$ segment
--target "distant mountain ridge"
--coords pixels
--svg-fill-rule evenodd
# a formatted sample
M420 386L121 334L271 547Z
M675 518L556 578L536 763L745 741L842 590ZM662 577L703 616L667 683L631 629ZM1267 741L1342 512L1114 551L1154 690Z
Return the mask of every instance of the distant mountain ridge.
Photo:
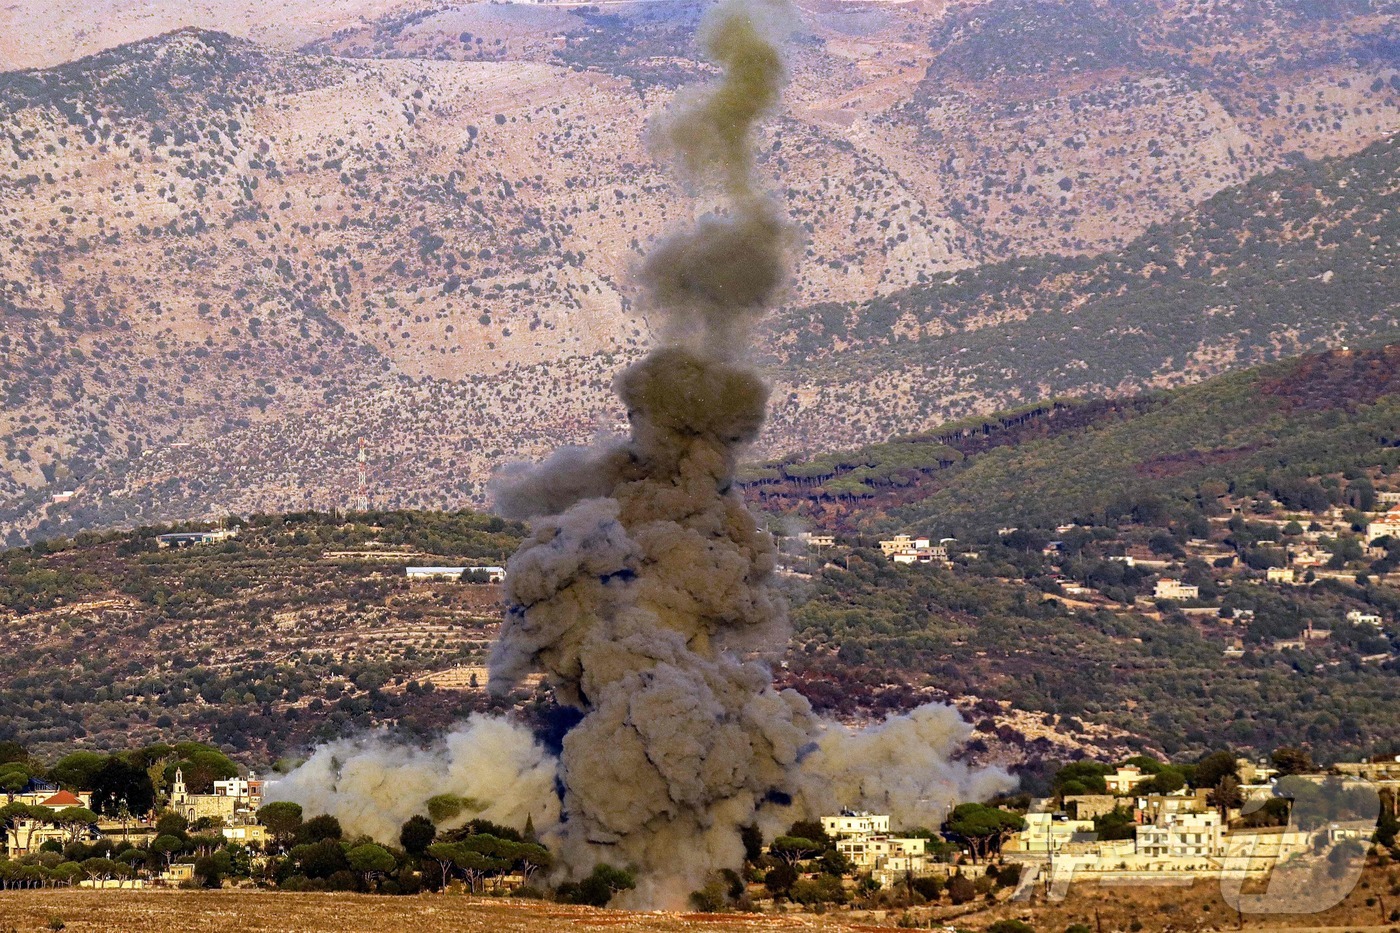
M227 10L226 32L187 28L49 69L0 76L0 356L0 534L10 539L192 515L344 504L359 436L371 442L373 493L380 504L431 507L478 501L491 468L622 424L608 381L652 336L635 305L629 271L671 220L698 209L642 147L645 119L662 108L677 85L704 74L692 51L696 4L612 6L608 9L394 3L320 33L281 29L278 12L255 30ZM1198 15L1186 0L1081 6L1098 19L1065 20L1052 4L997 0L932 9L824 3L799 22L786 111L763 135L760 161L805 243L788 304L761 348L776 364L778 406L762 453L865 442L1057 393L1128 392L1387 330L1390 267L1359 250L1358 229L1385 234L1374 255L1389 256L1393 198L1386 142L1373 169L1344 161L1400 128L1400 93L1386 4L1345 2L1326 9L1269 0ZM1201 236L1244 237L1228 250L1240 299L1207 300L1221 278L1200 262L1175 266L1175 251L1209 258ZM1282 218L1263 201L1278 183L1315 191ZM1234 222L1190 226L1198 205L1216 219L1232 197L1258 208ZM1275 258L1248 239L1285 232L1277 282L1259 271ZM1202 315L1189 341L1161 314ZM1321 266L1329 235L1347 238L1335 270ZM1238 192L1230 186L1288 164L1297 167ZM231 33L298 36L270 48ZM180 19L157 3L152 23Z

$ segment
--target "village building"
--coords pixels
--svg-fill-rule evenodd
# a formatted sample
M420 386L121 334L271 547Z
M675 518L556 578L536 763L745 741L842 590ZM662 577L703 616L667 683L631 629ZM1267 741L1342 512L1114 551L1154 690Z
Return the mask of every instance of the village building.
M8 858L17 858L38 851L46 842L55 841L61 845L74 839L90 841L100 838L95 825L78 828L57 825L44 819L36 818L16 819L5 835L3 849ZM55 813L71 808L89 808L91 792L84 791L77 794L66 790L46 791L40 794L29 794L17 795L15 802L23 802L33 807L44 807Z
M1104 776L1105 784L1109 793L1120 796L1130 795L1137 785L1151 779L1152 775L1144 772L1135 765L1119 766L1114 773Z
M835 546L835 536L830 534L822 534L803 532L798 535L799 540L806 546L812 548L827 548Z
M265 846L269 836L267 828L260 824L250 823L233 826L223 826L222 831L224 838L232 842L248 846L254 844Z
M224 825L245 825L256 822L255 815L261 804L266 785L253 774L247 778L235 778L214 782L214 792L209 794L190 794L181 769L177 768L171 789L170 809L191 821L203 818L220 819Z
M844 812L836 816L823 816L821 820L823 831L835 840L837 851L849 860L858 870L870 872L873 879L883 886L893 885L904 877L927 875L930 867L926 839L898 837L890 835L890 819L888 815L863 812Z
M873 814L863 811L846 811L837 816L821 816L822 831L835 840L850 837L886 834L890 833L890 819L888 815Z
M927 840L920 838L898 838L879 834L846 837L837 841L837 850L861 870L869 870L883 866L892 858L901 859L907 871L910 859L923 859L926 855Z
M186 862L176 862L171 864L158 875L158 880L166 885L177 886L193 881L194 875L194 864Z
M906 534L900 534L888 539L879 541L879 545L884 556L898 564L949 564L947 542L953 539L946 539L935 545L929 537L912 537Z
M498 566L411 566L406 568L406 575L409 580L430 581L434 580L455 582L465 580L474 574L482 574L488 583L502 583L505 577L505 568Z
M1290 562L1294 568L1305 569L1323 567L1331 558L1331 553L1318 548L1307 547L1290 550Z
M1266 578L1269 583L1294 584L1296 581L1294 568L1289 567L1285 568L1275 567L1266 568Z
M1351 610L1346 615L1346 621L1354 625L1368 625L1380 628L1383 623L1383 619L1379 614L1364 612L1360 610Z
M230 539L237 536L237 529L220 529L208 531L172 533L159 535L155 538L158 548L180 548L217 543Z
M1003 852L1019 852L1031 855L1048 855L1062 850L1071 843L1085 841L1094 835L1094 825L1092 819L1070 819L1066 813L1046 812L1030 812L1025 815L1025 830L1015 834L1003 845Z
M1246 758L1236 758L1236 768L1239 779L1243 784L1266 784L1272 781L1278 774L1278 770L1265 760L1253 761Z
M912 537L906 534L900 534L888 539L879 541L879 546L884 556L890 558L896 553L914 550L915 545Z
M1367 543L1373 542L1384 537L1400 539L1400 505L1395 505L1382 517L1367 524L1366 539Z
M1194 585L1186 584L1178 580L1170 578L1162 578L1156 582L1153 596L1157 599L1184 600L1193 600L1199 598L1199 587Z
M1150 858L1206 858L1219 857L1225 855L1224 832L1219 813L1211 809L1203 812L1164 813L1158 821L1137 825L1135 843L1137 853Z
M1137 823L1156 823L1185 814L1202 813L1211 810L1208 791L1203 789L1192 791L1185 788L1169 794L1150 794L1137 798L1134 810Z
M1274 639L1273 644L1274 649L1279 651L1291 649L1296 650L1305 650L1315 643L1329 640L1332 631L1325 629L1316 629L1310 620L1306 627L1296 639Z
M1359 763L1344 762L1335 764L1332 768L1340 774L1374 782L1400 780L1400 755L1387 755L1374 758L1370 761Z
M1066 795L1063 800L1066 811L1073 818L1077 820L1092 820L1097 817L1111 813L1124 804L1120 798L1112 794L1088 794L1084 795Z

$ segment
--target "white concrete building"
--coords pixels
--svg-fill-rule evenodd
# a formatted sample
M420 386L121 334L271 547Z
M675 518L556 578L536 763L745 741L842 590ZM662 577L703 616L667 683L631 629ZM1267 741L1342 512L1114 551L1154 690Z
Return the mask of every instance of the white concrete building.
M863 811L845 812L837 816L821 816L822 829L830 837L837 840L848 837L888 834L890 830L890 815L873 814Z
M1139 825L1136 830L1136 849L1138 854L1150 857L1171 858L1219 857L1225 855L1224 832L1218 812L1211 810L1197 813L1163 813L1157 822Z
M1400 538L1400 504L1390 509L1382 518L1369 523L1367 527L1366 540L1369 543L1383 537Z

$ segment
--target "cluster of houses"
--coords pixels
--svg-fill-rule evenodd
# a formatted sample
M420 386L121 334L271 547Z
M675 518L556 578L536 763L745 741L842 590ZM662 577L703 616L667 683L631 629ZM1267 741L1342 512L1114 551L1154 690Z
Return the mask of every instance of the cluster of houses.
M926 838L893 836L890 829L890 816L862 811L848 811L835 816L821 816L822 830L834 841L836 848L858 871L867 872L883 886L891 886L907 876L925 876L934 872L938 864L929 857Z
M1101 881L1164 880L1222 876L1259 877L1293 855L1318 851L1318 843L1350 838L1368 840L1375 827L1372 820L1333 822L1312 830L1290 827L1232 828L1231 823L1241 815L1241 807L1217 808L1206 790L1182 789L1172 793L1142 793L1137 788L1153 776L1129 765L1106 777L1108 794L1065 795L1061 811L1049 799L1034 801L1026 818L1026 829L1012 836L1002 848L1003 857L1024 867L1023 884L1041 876L1061 890L1074 878ZM1240 759L1241 799L1245 809L1275 795L1274 769ZM1364 779L1380 789L1400 790L1400 760L1387 762L1336 766L1342 777ZM1132 836L1104 841L1095 832L1095 818L1121 810L1132 814ZM1320 783L1329 776L1318 774L1299 777Z
M1154 776L1128 764L1105 776L1106 794L1065 795L1058 808L1054 799L1034 800L1024 818L1026 828L1009 836L1001 847L1002 860L1022 867L1021 889L1043 881L1062 895L1072 879L1106 882L1183 882L1202 877L1260 878L1295 855L1311 853L1344 839L1368 840L1375 829L1374 818L1332 821L1314 828L1284 827L1242 828L1238 817L1277 793L1275 768L1242 758L1235 763L1241 784L1239 805L1219 808L1207 790L1186 788L1170 793L1147 792L1141 787ZM823 830L856 871L867 872L884 887L896 886L911 877L981 874L985 866L965 863L953 864L930 851L928 839L892 832L890 816L854 810L820 818ZM1334 766L1333 773L1296 776L1319 784L1327 780L1365 781L1382 794L1400 795L1400 755L1382 760ZM1094 819L1116 813L1129 815L1131 833L1124 838L1099 839Z
M12 802L53 811L50 817L35 816L13 821L3 838L1 850L6 857L14 859L39 851L46 843L55 842L61 846L74 841L93 842L105 836L118 836L135 843L147 842L155 835L154 821L134 817L125 822L106 818L91 819L92 792L85 790L69 791L47 782L34 780L24 792L15 795ZM168 809L191 822L205 819L210 827L217 827L225 839L245 845L267 842L267 830L257 821L256 814L262 803L266 783L253 774L213 782L212 793L190 794L182 770L177 769L171 789ZM159 880L166 883L178 883L189 878L193 866L176 863L169 866ZM79 822L64 819L61 814L75 809L87 811L87 819ZM141 885L139 881L126 881L125 886Z

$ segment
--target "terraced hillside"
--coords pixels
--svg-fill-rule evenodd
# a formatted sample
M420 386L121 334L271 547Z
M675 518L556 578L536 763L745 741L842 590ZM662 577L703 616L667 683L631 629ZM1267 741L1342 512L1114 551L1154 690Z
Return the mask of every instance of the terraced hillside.
M0 697L6 733L22 734L37 749L76 744L115 748L163 734L201 735L237 750L250 761L268 761L308 741L391 722L407 733L436 729L487 703L482 690L437 692L435 686L472 687L500 620L498 586L461 583L409 582L405 566L497 564L519 543L520 527L474 514L381 513L349 521L311 514L253 518L238 536L218 544L158 549L153 535L168 528L93 535L0 553Z
M149 28L207 21L239 35L189 28L57 65L43 42L14 61L51 67L0 75L0 127L10 147L0 181L0 531L15 540L68 530L210 514L345 504L359 435L369 438L376 504L441 507L481 498L491 468L620 422L606 383L652 336L630 286L630 269L668 222L697 210L644 149L645 124L682 82L704 74L691 49L698 6L685 2L587 7L338 2L316 13L268 11L252 1L203 13L156 3ZM1183 0L1098 5L995 0L937 7L829 2L810 8L795 25L793 86L783 115L764 133L761 164L804 238L786 318L767 340L788 405L775 419L766 450L787 451L819 438L852 444L1058 391L1112 390L1185 378L1385 328L1394 310L1366 296L1388 287L1392 178L1344 160L1400 127L1393 22L1380 3L1307 4L1270 0L1204 8ZM1192 212L1241 211L1232 285L1258 297L1222 315L1211 300L1222 280L1202 262L1212 225ZM1361 291L1322 304L1294 301L1304 250L1334 251L1348 264L1308 271ZM1137 276L1159 297L1184 288L1170 332L1124 354L1143 320ZM1114 367L1095 372L1073 339L1073 326L1118 336ZM78 42L120 41L142 28L117 7L91 18ZM36 33L62 35L73 9L21 3L8 11ZM1285 223L1278 280L1252 235L1273 235ZM1170 256L1151 246L1176 217ZM1341 245L1375 236L1373 255ZM1008 360L1005 347L1045 351ZM1099 309L1070 323L1063 309ZM908 355L884 353L895 334ZM1083 259L1127 247L1123 258Z

